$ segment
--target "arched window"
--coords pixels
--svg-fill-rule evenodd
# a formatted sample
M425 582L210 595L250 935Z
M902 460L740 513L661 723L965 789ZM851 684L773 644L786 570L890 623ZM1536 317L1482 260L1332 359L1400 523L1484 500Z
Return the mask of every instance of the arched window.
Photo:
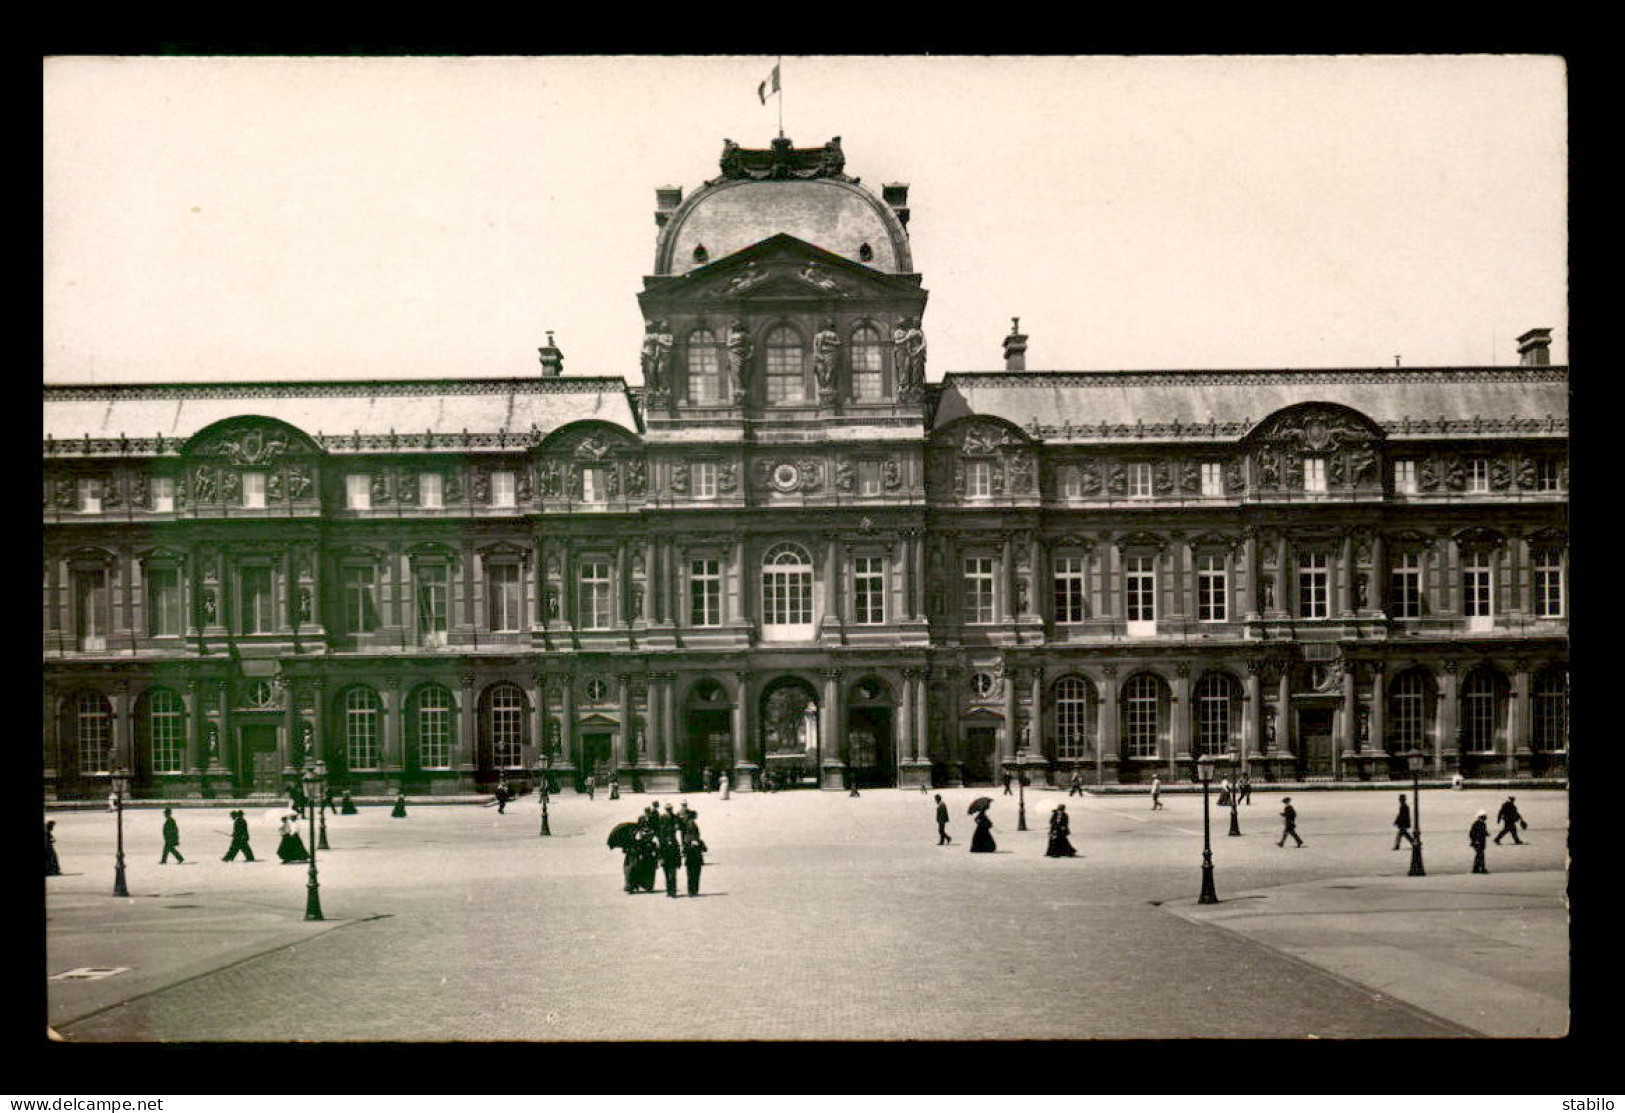
M454 747L456 715L452 693L443 686L431 685L419 690L415 702L415 730L417 742L419 767L427 769L442 769L451 767Z
M109 772L111 732L111 716L107 701L98 695L84 692L75 701L76 723L75 731L78 767L81 774L99 774Z
M772 627L798 629L810 635L812 621L812 565L810 556L798 545L783 543L772 547L764 556L762 571L762 620L765 627Z
M379 697L371 688L357 687L348 690L344 696L343 707L346 762L350 770L370 770L378 768L380 759L380 723L381 711Z
M1461 696L1462 750L1474 753L1488 753L1494 750L1498 707L1498 686L1494 673L1487 669L1479 669L1470 674L1463 686Z
M1093 691L1088 681L1075 675L1058 679L1053 688L1054 699L1056 754L1058 760L1079 759L1089 756L1093 750L1095 721Z
M492 762L498 768L519 768L522 764L525 735L526 701L523 691L513 684L499 684L491 689L488 695L488 715Z
M1390 694L1390 737L1398 750L1409 750L1423 747L1426 735L1426 710L1427 684L1422 673L1418 671L1407 671L1395 679Z
M801 402L806 400L805 367L805 353L803 340L796 330L785 324L771 330L767 335L764 347L764 361L767 402Z
M1147 758L1157 756L1161 725L1161 685L1156 677L1148 673L1138 673L1126 683L1124 695L1125 737L1128 756L1132 758Z
M149 693L147 701L147 726L150 745L150 760L152 773L179 773L184 771L186 746L185 713L183 700L175 692L165 689L155 689Z
M880 331L868 324L862 324L853 332L851 343L852 398L859 401L878 400L883 397L883 343Z
M686 355L688 402L692 404L716 403L722 400L721 360L715 336L710 330L702 328L692 332L687 340Z
M1533 749L1544 752L1559 752L1567 749L1567 685L1563 673L1548 670L1539 675L1533 688Z
M1230 751L1231 702L1232 686L1229 678L1219 673L1207 673L1199 680L1194 694L1196 737L1196 752L1198 756L1209 754L1222 755Z

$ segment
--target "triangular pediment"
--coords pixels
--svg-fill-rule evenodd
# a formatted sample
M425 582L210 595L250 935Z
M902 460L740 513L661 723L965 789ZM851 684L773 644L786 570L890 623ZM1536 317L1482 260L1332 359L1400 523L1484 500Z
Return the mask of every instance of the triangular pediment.
M711 301L766 301L851 299L880 296L919 295L919 275L893 276L858 263L782 232L711 263L678 276L648 277L640 300L654 299L664 302Z

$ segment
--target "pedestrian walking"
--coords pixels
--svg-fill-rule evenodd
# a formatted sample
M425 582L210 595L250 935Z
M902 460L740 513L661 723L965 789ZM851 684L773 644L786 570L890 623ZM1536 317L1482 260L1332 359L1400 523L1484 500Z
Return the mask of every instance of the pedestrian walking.
M506 805L510 798L510 791L505 779L500 779L494 791L494 797L499 814L505 814Z
M243 810L234 810L229 813L232 820L232 838L227 853L223 856L222 861L232 861L240 851L243 855L246 862L256 861L249 842L249 828Z
M358 813L350 790L346 789L342 794L341 805L341 813L345 815L354 815Z
M290 864L309 860L309 854L298 831L296 824L297 816L291 813L283 817L280 824L280 835L277 853L283 864Z
M721 799L726 800L730 798L731 781L728 773L724 772L720 774L719 781Z
M1231 786L1228 777L1224 777L1221 781L1220 789L1216 805L1220 807L1228 807L1231 803Z
M1081 797L1084 795L1083 788L1083 782L1081 774L1078 770L1074 770L1071 777L1068 794L1069 798L1074 795Z
M1470 828L1469 835L1469 844L1474 850L1473 874L1488 873L1485 861L1485 856L1488 839L1487 812L1480 810Z
M688 897L698 897L700 880L707 848L700 835L699 829L692 813L683 831L682 845L683 861L685 871L686 889Z
M1510 835L1515 844L1522 845L1523 841L1519 835L1519 825L1527 829L1527 822L1523 820L1515 802L1515 797L1509 796L1499 809L1497 815L1497 821L1502 828L1493 841L1499 846L1503 837Z
M1294 839L1297 847L1301 848L1304 844L1296 829L1297 814L1291 803L1290 798L1283 798L1283 809L1280 814L1283 820L1283 833L1277 845L1282 847L1289 836Z
M614 801L620 799L620 792L617 774L612 771L609 776L609 800Z
M1402 840L1409 841L1414 847L1415 839L1411 829L1412 825L1410 809L1407 796L1401 792L1399 796L1399 805L1398 812L1393 822L1396 829L1396 835L1393 847L1393 851L1398 851Z
M1002 772L1003 792L1004 795L1012 795L1012 791L1011 787L1013 777L1007 769Z
M587 794L590 800L595 799L595 775L589 772L585 778L585 785Z
M302 815L308 804L308 799L305 795L299 781L290 781L288 787L289 808L293 811Z
M1241 776L1238 791L1239 801L1250 806L1251 786L1249 773L1243 772Z
M407 817L406 800L404 793L398 793L391 814L391 818L403 818Z
M1161 810L1165 806L1160 802L1161 786L1160 778L1154 775L1151 785L1151 796L1152 810Z
M938 846L949 845L952 841L946 830L949 819L949 813L946 805L943 801L941 795L937 794L934 798L936 806L935 816L939 834Z
M988 817L988 809L984 808L975 812L975 824L976 828L970 847L970 853L993 853L996 849L996 843L991 833L993 825Z
M849 797L859 797L860 795L855 776L849 773L848 778L848 793Z
M1069 839L1070 825L1064 804L1059 804L1052 812L1049 823L1049 840L1045 856L1054 857L1069 857L1076 856L1076 851Z
M62 873L55 847L54 831L55 821L47 820L44 825L45 851L45 876L58 876Z
M167 864L169 856L173 854L177 864L184 864L184 859L178 847L179 837L178 825L172 814L172 809L167 807L162 810L165 818L162 829L163 853L159 864Z
M674 899L678 896L677 889L677 870L681 862L681 851L675 819L671 824L663 826L658 834L657 845L660 866L664 874L667 896Z

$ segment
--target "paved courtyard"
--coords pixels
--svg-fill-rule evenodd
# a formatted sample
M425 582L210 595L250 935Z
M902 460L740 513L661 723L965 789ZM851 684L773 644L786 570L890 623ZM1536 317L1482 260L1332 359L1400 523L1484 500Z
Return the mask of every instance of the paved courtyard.
M124 816L131 899L111 898L114 818L105 812L53 812L65 876L47 879L47 977L89 972L48 982L49 1023L66 1040L659 1040L1265 1037L1319 1038L1561 1035L1567 1023L1568 943L1565 903L1566 792L1519 791L1529 845L1490 847L1490 875L1472 876L1465 832L1478 807L1493 813L1505 792L1432 790L1422 804L1429 877L1407 878L1408 852L1392 852L1394 792L1294 792L1305 848L1277 848L1279 793L1260 794L1240 809L1243 838L1227 838L1228 812L1213 812L1218 905L1200 906L1201 796L1171 794L1154 814L1144 796L1073 797L1029 790L1029 832L1016 831L1016 797L995 796L996 855L969 855L966 805L986 789L946 790L954 845L937 847L930 795L900 792L690 795L710 851L699 900L622 892L618 853L605 848L606 832L657 797L554 797L551 838L538 838L538 802L527 796L503 815L480 805L415 806L405 820L378 806L328 820L332 850L319 859L325 923L304 922L306 867L275 861L275 828L262 808L250 811L258 864L221 862L230 831L225 808L177 809L187 864L158 866L160 811L140 808ZM1066 802L1080 858L1044 858L1048 811Z

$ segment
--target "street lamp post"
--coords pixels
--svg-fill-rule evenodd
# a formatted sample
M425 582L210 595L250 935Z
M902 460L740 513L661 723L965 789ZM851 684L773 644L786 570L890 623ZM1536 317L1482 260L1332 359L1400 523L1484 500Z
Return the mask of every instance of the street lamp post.
M550 752L544 751L537 761L536 770L538 777L538 786L542 811L539 836L551 836L549 817L549 786Z
M117 837L115 864L115 875L113 895L126 898L130 895L127 888L122 826L122 815L124 807L124 798L129 782L129 774L120 766L114 769L110 776L115 802Z
M1028 831L1024 799L1025 775L1025 746L1018 746L1015 752L1017 770L1018 792L1018 831Z
M1239 819L1238 808L1240 791L1239 786L1239 756L1234 750L1228 754L1232 769L1232 784L1230 792L1230 827L1228 835L1232 837L1239 837L1242 833L1239 826Z
M316 817L313 811L310 819L311 833L311 844L310 861L307 885L307 903L305 917L306 921L321 921L325 919L320 902L317 857L317 844ZM325 771L320 769L320 762L314 767L307 767L302 778L307 798L318 801L325 785Z
M1214 883L1209 820L1209 788L1214 758L1209 754L1203 754L1198 760L1203 791L1203 834L1204 842L1201 891L1198 904L1218 903Z
M1425 754L1419 749L1412 749L1405 755L1413 776L1413 809L1412 852L1408 876L1426 876L1423 861L1420 814L1419 776L1425 760Z
M314 764L322 794L320 798L315 803L319 819L317 844L320 850L329 850L325 817L327 797L326 779L327 773L324 761L317 759Z

